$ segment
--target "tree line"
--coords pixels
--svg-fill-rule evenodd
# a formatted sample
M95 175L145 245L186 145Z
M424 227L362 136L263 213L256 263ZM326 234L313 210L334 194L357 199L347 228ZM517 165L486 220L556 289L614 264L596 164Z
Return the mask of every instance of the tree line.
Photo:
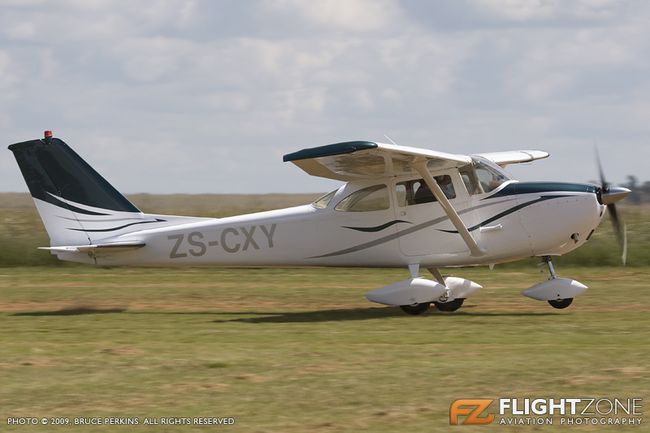
M628 188L632 191L630 195L626 198L625 203L637 205L650 203L650 181L646 181L641 183L635 174L626 176L627 182L621 184L621 186Z

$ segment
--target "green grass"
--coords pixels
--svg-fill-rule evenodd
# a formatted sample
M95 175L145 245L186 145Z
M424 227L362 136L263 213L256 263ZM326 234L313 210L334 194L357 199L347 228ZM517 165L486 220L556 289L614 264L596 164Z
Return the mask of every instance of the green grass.
M71 431L71 427L6 427L7 416L64 417L120 416L235 416L236 426L218 427L225 432L435 432L448 430L448 408L453 399L477 397L648 397L650 389L649 268L596 268L559 267L559 274L585 282L591 288L570 307L561 311L519 295L519 291L545 278L534 269L457 270L454 274L481 282L485 288L456 313L429 313L421 317L406 316L397 309L369 304L362 296L367 291L406 277L406 271L350 269L103 269L68 267L0 268L0 424L2 431ZM207 426L178 426L163 429L183 432L217 430ZM555 427L499 427L499 431L551 431ZM119 431L120 427L74 427L72 431ZM613 427L580 427L579 431L619 431ZM141 431L162 431L140 425Z

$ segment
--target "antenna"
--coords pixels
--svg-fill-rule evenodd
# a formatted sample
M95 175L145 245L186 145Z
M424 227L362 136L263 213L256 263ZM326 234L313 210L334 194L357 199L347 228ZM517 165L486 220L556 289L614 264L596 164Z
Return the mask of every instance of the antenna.
M386 134L384 134L384 137L389 140L392 144L397 145L397 143L393 140Z

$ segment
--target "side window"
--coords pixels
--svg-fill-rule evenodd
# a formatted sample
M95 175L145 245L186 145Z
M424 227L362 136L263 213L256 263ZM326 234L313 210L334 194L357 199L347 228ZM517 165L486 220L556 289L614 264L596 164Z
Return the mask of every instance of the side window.
M335 190L319 198L315 201L312 204L312 206L318 209L322 209L326 208L338 190Z
M438 201L421 178L416 180L401 182L396 185L396 189L398 204L400 207ZM450 175L442 175L440 176L435 176L434 178L447 198L452 199L456 197L455 191Z
M470 195L479 194L482 192L479 186L475 171L473 165L469 164L458 169L467 190Z
M361 212L382 210L389 209L390 205L389 199L388 188L384 185L377 185L365 188L352 193L342 200L336 205L335 210L347 212Z
M476 173L483 191L487 193L495 189L507 180L504 176L489 167L489 166L479 163L476 166Z

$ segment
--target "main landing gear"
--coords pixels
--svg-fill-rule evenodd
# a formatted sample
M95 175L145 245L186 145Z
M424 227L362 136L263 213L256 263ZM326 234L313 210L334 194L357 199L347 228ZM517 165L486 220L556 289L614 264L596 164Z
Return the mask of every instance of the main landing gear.
M422 314L427 311L430 307L431 302L422 302L424 303L419 303L411 305L401 305L400 308L406 313L412 315L418 315Z
M442 277L437 268L427 268L436 280L425 279L419 276L419 264L409 264L410 278L380 288L367 293L366 298L370 301L392 306L399 306L406 313L412 315L419 315L425 312L434 304L439 311L450 312L455 311L463 305L464 300L483 287L472 281L457 277Z
M542 256L542 264L547 266L550 276L548 280L523 291L522 294L533 299L547 301L553 308L560 309L564 309L571 305L574 297L584 292L588 287L575 280L564 278L559 278L556 273L550 256Z
M462 306L465 299L463 298L460 298L445 302L432 302L438 310L444 312L453 312L457 310ZM400 307L405 313L413 315L419 315L424 313L430 308L431 302L426 302L412 305L401 305Z
M431 267L427 269L435 279L438 284L440 291L438 296L429 302L424 302L408 305L400 305L401 310L408 314L415 315L419 315L427 311L433 303L440 312L453 312L459 309L463 304L466 297L478 290L481 286L468 280L461 279L456 277L443 277L437 268ZM416 278L419 266L409 266L412 277Z
M453 312L457 310L462 306L465 299L463 298L460 298L445 302L436 302L435 304L437 308L439 311L448 312Z

